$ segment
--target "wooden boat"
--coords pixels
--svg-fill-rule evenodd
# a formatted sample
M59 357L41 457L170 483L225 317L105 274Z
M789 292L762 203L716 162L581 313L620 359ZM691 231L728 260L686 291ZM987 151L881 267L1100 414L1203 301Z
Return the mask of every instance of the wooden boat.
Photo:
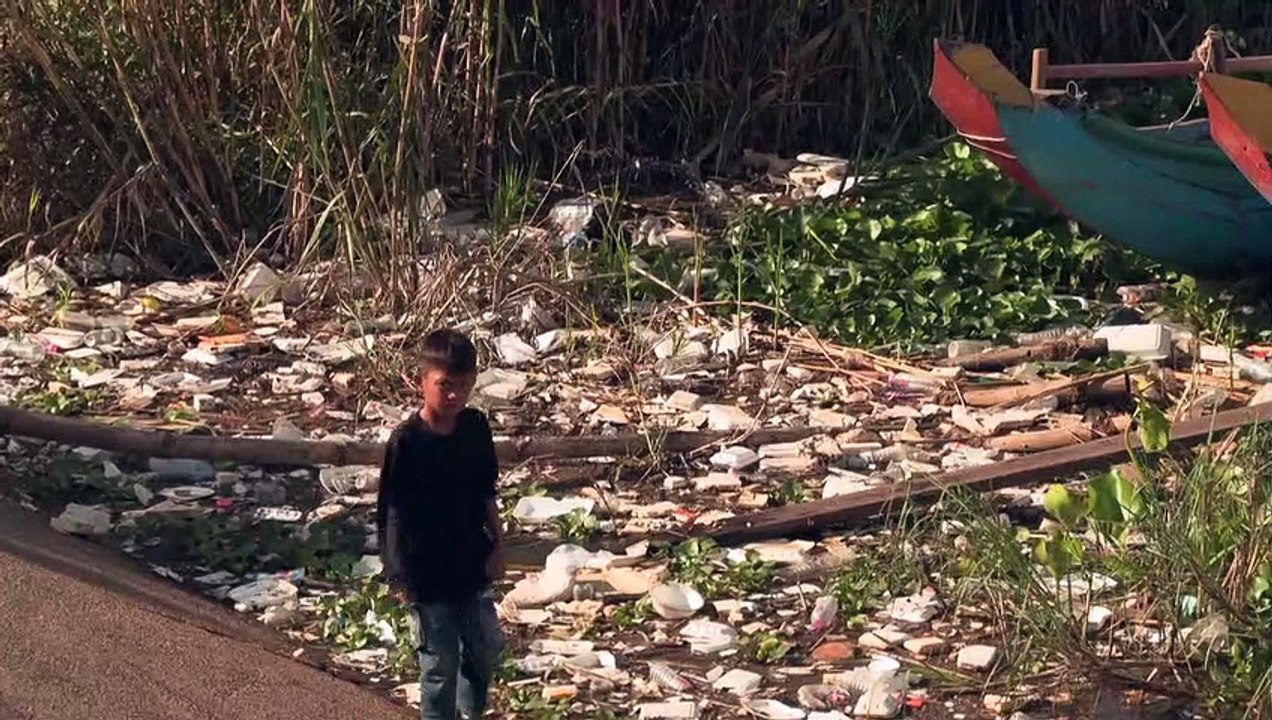
M1237 168L1268 202L1272 204L1272 167L1269 156L1272 152L1272 85L1216 73L1203 73L1199 82L1210 120L1210 133L1212 138Z
M984 45L936 41L930 96L964 139L1001 167L1005 174L1062 212L1112 242L1144 254L1170 268L1207 278L1237 278L1272 264L1272 205L1214 142L1208 120L1136 129L1095 111L1051 101L1035 74L1034 88L1024 86ZM1192 63L1142 63L1116 66L1051 66L1055 78L1158 76L1186 74Z

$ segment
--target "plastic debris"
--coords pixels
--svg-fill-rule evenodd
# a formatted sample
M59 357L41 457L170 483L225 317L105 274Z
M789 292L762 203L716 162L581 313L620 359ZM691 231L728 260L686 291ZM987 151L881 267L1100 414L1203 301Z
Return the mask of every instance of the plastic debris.
M539 525L578 510L591 514L596 501L585 498L566 498L560 499L544 496L524 496L518 500L512 511L512 515L518 522L528 525Z
M824 596L817 599L811 614L809 625L810 632L820 633L828 630L835 624L838 608L838 600L832 596Z
M275 577L268 577L231 589L228 594L229 599L236 603L236 606L244 611L260 610L275 605L280 605L295 598L298 594L298 588L286 580Z
M745 710L759 717L771 720L804 720L807 714L803 709L793 708L777 700L771 699L759 699L755 700L743 699L741 703Z
M688 618L697 613L705 604L703 596L695 589L687 585L676 583L664 583L654 587L650 593L651 605L655 612L661 617L674 620Z
M89 536L97 536L104 535L110 532L112 525L112 517L110 511L102 508L71 503L66 506L62 513L52 519L50 525L54 530L66 534Z
M703 654L715 654L731 649L736 645L738 638L738 632L727 625L703 619L697 619L689 622L680 631L681 637L688 641L693 652Z

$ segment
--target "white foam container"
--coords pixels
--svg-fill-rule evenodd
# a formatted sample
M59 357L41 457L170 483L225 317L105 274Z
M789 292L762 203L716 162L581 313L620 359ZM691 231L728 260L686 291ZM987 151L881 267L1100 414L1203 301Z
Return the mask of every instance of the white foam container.
M1162 360L1171 356L1173 339L1170 329L1160 324L1109 326L1101 328L1094 333L1094 337L1107 340L1109 352L1121 353L1145 361Z

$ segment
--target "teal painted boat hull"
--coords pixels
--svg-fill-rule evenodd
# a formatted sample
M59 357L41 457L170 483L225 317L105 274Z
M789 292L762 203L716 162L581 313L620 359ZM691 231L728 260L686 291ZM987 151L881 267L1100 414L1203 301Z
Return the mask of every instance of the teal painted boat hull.
M1214 141L1207 121L1178 124L1169 128L1133 128L1090 110L1064 106L1037 97L1004 67L984 45L935 40L934 66L930 96L968 144L978 149L1008 176L1063 213L1116 245L1135 250L1171 269L1214 280L1272 277L1272 205Z
M1016 157L1033 178L1073 218L1116 243L1154 259L1168 267L1204 277L1240 277L1272 267L1272 207L1210 139L1205 125L1189 128L1177 138L1167 131L1136 130L1094 114L1063 110L1045 104L1031 109L1000 106L996 108L1000 125ZM1206 134L1204 138L1190 136L1197 129Z

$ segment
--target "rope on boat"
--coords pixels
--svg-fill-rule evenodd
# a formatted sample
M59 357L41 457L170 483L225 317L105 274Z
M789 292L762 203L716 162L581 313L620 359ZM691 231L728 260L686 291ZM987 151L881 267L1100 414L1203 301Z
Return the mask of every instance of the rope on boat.
M1225 70L1227 56L1232 50L1221 28L1217 25L1211 25L1205 32L1205 36L1192 52L1190 60L1199 62L1202 66L1199 76L1209 73L1221 73ZM1168 124L1168 130L1172 130L1179 123L1185 120L1201 101L1202 94L1199 83L1187 107L1180 117Z

